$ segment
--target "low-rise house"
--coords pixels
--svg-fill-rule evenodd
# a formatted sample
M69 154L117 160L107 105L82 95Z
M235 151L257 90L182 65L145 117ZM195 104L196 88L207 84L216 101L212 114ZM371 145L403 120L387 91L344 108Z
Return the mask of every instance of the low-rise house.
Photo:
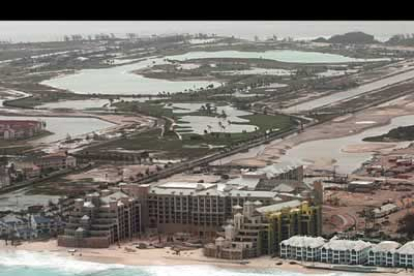
M393 267L397 266L397 258L396 253L397 249L402 245L398 243L391 241L385 241L375 245L371 248L369 249L368 256L368 260L367 264L371 266Z
M367 260L369 248L373 247L371 243L359 240L355 241L351 240L341 240L333 238L321 248L321 261L326 263L339 264L350 264L348 265L364 264Z
M57 234L58 232L59 224L58 220L40 215L31 215L30 220L31 228L35 231L37 236L53 236Z
M372 181L351 181L348 185L348 190L352 192L370 192L374 190L377 185Z
M67 155L65 152L57 152L59 153L54 153L43 156L35 160L34 163L42 170L59 170L68 168L72 168L76 167L76 158L72 156Z
M321 237L296 236L294 236L286 240L282 241L280 244L280 255L282 258L299 260L308 261L320 261L320 248L325 244L325 240Z
M381 218L386 216L399 210L398 206L394 204L389 203L382 206L373 210L373 216L376 218Z
M28 220L25 218L23 218L13 214L10 214L0 218L0 235L7 235L10 239L14 238L27 240L25 239L32 239L37 237L30 227Z
M414 268L414 241L412 241L405 244L398 249L397 250L395 254L398 261L398 266L403 267L410 268Z
M20 139L29 138L34 136L38 133L45 127L45 123L40 121L22 120L0 120L0 140L7 140Z

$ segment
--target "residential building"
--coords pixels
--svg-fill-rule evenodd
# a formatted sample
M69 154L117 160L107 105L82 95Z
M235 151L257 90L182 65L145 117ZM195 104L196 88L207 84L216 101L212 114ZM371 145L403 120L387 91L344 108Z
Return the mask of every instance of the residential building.
M102 190L100 194L96 192L87 195L85 199L76 199L74 203L73 209L69 214L65 227L63 235L58 235L58 245L66 247L108 248L111 244L124 240L134 238L143 231L143 226L141 222L141 206L136 199L118 189L111 190Z
M369 249L368 256L368 260L367 264L371 266L394 267L398 265L397 255L395 254L398 248L402 245L398 243L393 241L384 241L380 243L373 246Z
M45 122L40 121L24 120L0 120L0 140L6 140L23 139L32 137L39 133L46 126Z
M348 185L348 190L352 192L370 192L374 190L378 185L376 184L372 181L351 181Z
M414 268L414 241L412 241L405 244L396 250L395 255L396 253L396 258L398 262L398 266L408 268Z
M397 205L390 203L389 203L377 208L376 207L373 211L373 216L376 218L381 218L386 216L399 210L399 208Z
M321 237L298 236L294 236L290 238L281 242L280 245L280 257L288 259L292 259L304 261L320 261L321 257L321 247L325 244L326 240Z
M321 251L321 261L326 263L355 265L360 264L365 264L368 258L368 253L373 244L359 240L341 240L334 237L329 242L322 246Z
M52 218L40 215L31 215L30 218L30 223L31 227L35 232L37 237L42 236L53 236L57 235L59 229L60 223L60 221L56 218Z
M35 232L30 227L28 219L27 218L12 214L8 214L0 219L0 236L6 235L11 239L15 238L16 239L22 239L24 240L33 239L37 237Z
M58 153L47 154L49 155L42 156L34 160L34 164L39 167L42 171L53 170L59 170L68 168L72 168L76 167L76 158L72 156L67 155L67 153L63 152L56 152Z

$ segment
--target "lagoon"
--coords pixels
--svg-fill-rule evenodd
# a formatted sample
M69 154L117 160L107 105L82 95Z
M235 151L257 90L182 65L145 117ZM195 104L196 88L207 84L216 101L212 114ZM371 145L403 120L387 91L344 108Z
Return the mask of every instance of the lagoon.
M97 93L106 94L147 94L155 95L161 92L171 92L169 93L183 92L189 89L195 90L212 84L216 87L222 84L214 81L184 81L180 80L174 81L159 79L149 78L130 72L159 64L164 64L169 63L165 60L173 60L184 61L192 59L219 58L259 58L275 60L284 62L307 63L333 63L356 62L383 60L385 59L372 59L368 60L351 58L339 55L327 54L315 52L306 52L296 51L280 50L278 51L254 52L228 51L206 52L190 52L182 55L178 55L162 57L148 57L147 59L131 64L100 69L87 69L81 70L74 74L60 76L49 80L43 81L42 84L57 88L69 90L76 93L85 94Z

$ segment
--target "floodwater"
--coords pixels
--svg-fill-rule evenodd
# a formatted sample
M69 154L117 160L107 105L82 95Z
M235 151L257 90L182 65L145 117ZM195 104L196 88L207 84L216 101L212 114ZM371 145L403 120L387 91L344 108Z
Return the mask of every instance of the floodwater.
M99 108L107 109L110 108L110 99L106 99L92 98L94 99L78 100L65 100L63 101L46 103L35 107L41 109L54 109L65 108L70 109L81 110ZM163 99L160 97L121 97L118 99L116 99L112 102L115 103L122 101L128 102L131 101L144 102L150 100Z
M396 127L413 125L414 121L414 115L408 115L394 118L389 125L369 129L358 134L340 138L320 140L303 143L287 151L279 160L283 161L302 160L300 161L311 163L319 159L334 159L337 161L334 165L339 166L335 169L340 173L348 174L351 173L360 167L362 163L369 160L372 156L372 152L358 153L349 153L341 151L350 145L361 144L367 144L370 142L363 142L362 139L373 136L381 135ZM408 146L411 142L398 142L396 147L400 148Z
M18 211L23 209L27 209L27 207L34 205L47 205L49 201L51 201L56 204L60 196L42 195L36 195L26 194L27 189L20 189L22 190L15 191L0 195L0 211L5 211L9 210Z
M180 118L187 123L179 123L178 126L185 127L185 131L191 130L192 133L203 134L205 130L209 132L239 133L244 131L251 132L255 130L256 126L249 124L249 120L240 118L242 116L251 115L251 113L246 111L238 110L231 106L217 106L216 114L221 114L225 113L227 117L223 118L207 116L197 116L185 115L187 113L195 112L200 110L204 103L174 103L170 105L165 108L172 108L175 114L183 114L184 116ZM244 123L242 124L232 124L229 122L233 122ZM211 108L215 108L213 104ZM180 132L180 128L176 131Z
M266 59L284 62L297 63L335 63L358 62L363 62L388 60L390 59L358 59L340 55L315 52L311 52L287 50L272 50L270 51L259 52L235 51L227 51L205 52L200 51L194 52L190 52L185 54L173 56L165 57L166 58L174 60L183 61L193 59L216 58L245 58L249 59L253 58L262 59Z
M376 81L362 85L358 87L347 90L340 92L335 93L331 95L320 98L287 108L282 110L282 111L287 113L307 111L327 105L331 104L335 102L358 96L362 94L367 92L385 87L396 83L404 81L409 79L414 78L414 70L406 72L396 75L380 79Z
M42 84L57 88L69 90L81 94L88 94L95 93L116 95L117 94L140 94L157 95L158 93L167 92L173 93L178 92L184 92L184 90L191 89L195 90L200 88L204 88L210 85L219 86L220 82L206 81L173 81L145 77L131 72L158 64L165 64L162 58L150 58L136 63L108 68L96 69L85 69L73 74L60 76L49 80L43 81Z
M72 137L79 135L101 130L108 127L113 126L113 124L111 123L94 118L65 117L42 117L38 116L34 117L18 116L0 116L0 120L41 120L46 122L46 130L53 132L53 134L47 136L32 140L31 142L37 144L44 143L48 143L67 138L68 133Z
M166 59L182 61L192 59L215 58L259 58L275 60L286 62L313 63L335 63L344 62L373 61L352 58L339 55L310 52L292 51L284 50L282 51L250 52L228 51L206 52L190 52L182 55L168 56L161 58L151 57L136 63L108 68L94 69L85 69L73 74L60 76L49 80L43 81L42 84L57 88L69 90L81 94L99 93L104 94L151 94L155 95L162 92L176 93L191 89L195 90L212 84L216 87L222 85L218 82L210 81L182 81L178 80L174 81L148 78L130 72L159 64L166 64Z

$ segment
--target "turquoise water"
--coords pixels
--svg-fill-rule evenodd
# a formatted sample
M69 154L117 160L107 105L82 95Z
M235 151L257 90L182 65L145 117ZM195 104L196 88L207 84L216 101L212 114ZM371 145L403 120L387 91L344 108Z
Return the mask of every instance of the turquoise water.
M174 276L176 275L185 276L265 276L269 275L278 276L303 276L308 274L298 273L276 269L225 269L207 265L190 265L168 266L142 266L136 267L119 265L103 264L79 261L69 258L60 257L52 253L38 253L23 251L8 252L0 251L0 276L103 276ZM336 272L328 273L321 272L313 275L348 276L357 276L361 274Z

